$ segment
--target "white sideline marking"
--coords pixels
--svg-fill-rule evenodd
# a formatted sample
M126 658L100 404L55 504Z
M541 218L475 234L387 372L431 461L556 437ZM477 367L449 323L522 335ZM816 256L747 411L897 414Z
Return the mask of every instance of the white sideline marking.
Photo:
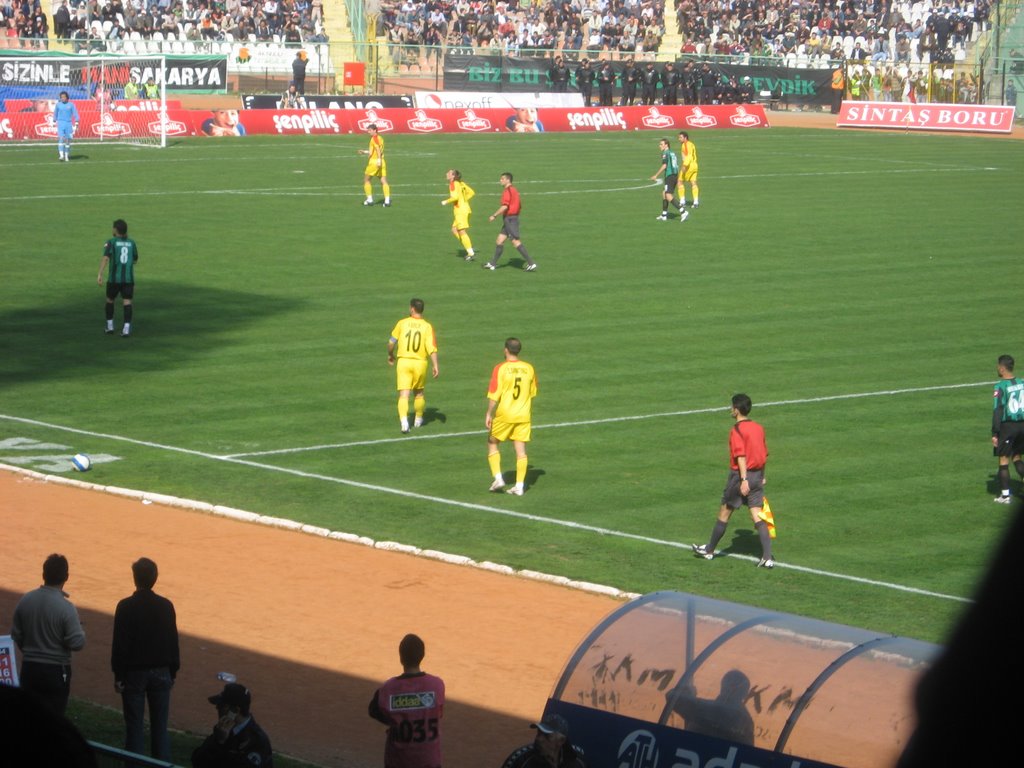
M14 201L111 198L148 196L155 197L190 195L326 195L359 198L362 194L351 190L349 185L345 187L291 187L194 190L196 189L52 194L28 196L0 196L0 201ZM986 167L949 167L938 168L890 169L886 170L872 169L839 171L736 174L712 177L721 180L789 178L794 177L813 177L929 173L960 173L972 171L996 171L1001 169ZM633 179L610 179L574 180L558 179L562 183L577 184L584 183L601 184L631 182L630 186L578 188L571 189L531 191L531 195L593 194L632 191L658 186L662 183ZM402 197L440 197L436 192L405 192ZM404 187L425 187L421 184L392 184L391 188L400 190ZM540 180L526 183L543 183L550 186L553 180Z
M427 440L485 434L486 430L397 437L300 447L228 454L222 458L254 457L381 444L414 440ZM843 400L917 393L921 392L991 386L991 381L877 391L758 403L758 408L788 405L794 405ZM552 429L654 419L669 417L696 415L730 410L728 405L706 408L614 417L547 424L534 424L532 429Z
M688 543L671 541L565 520L439 497L267 464L240 458L243 454L225 456L121 436L101 433L4 414L0 414L0 419L77 434L108 439L260 469L418 500L442 504L463 509L495 514L533 522L545 523L572 529L688 551L692 545ZM967 388L992 385L990 381L898 389L768 402L759 404L759 408L776 406ZM775 567L909 593L966 603L971 599L887 582L778 562ZM724 411L724 406L701 409L563 423L545 426L552 428L597 424ZM744 555L727 555L727 557L756 562L758 558ZM380 441L363 441L364 445L379 442L392 442L398 438ZM457 433L463 435L480 434L475 432Z

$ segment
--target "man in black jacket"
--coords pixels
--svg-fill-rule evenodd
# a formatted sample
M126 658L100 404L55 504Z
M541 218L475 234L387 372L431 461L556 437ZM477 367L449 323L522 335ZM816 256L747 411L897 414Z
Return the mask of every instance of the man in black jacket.
M170 600L153 592L158 574L157 564L148 558L141 558L131 565L136 589L132 595L120 601L115 609L111 653L111 665L115 680L114 687L121 695L126 732L125 750L144 755L144 709L148 700L151 731L151 754L156 760L170 761L170 743L168 733L168 721L171 690L180 665L179 643L175 609Z
M641 97L643 105L653 105L656 99L658 86L660 81L660 73L656 70L654 61L648 61L645 67L641 72Z
M556 57L553 65L549 71L549 77L552 83L552 91L562 93L567 92L567 90L570 74L569 68L565 65L562 56Z
M591 106L593 85L596 78L596 74L591 65L590 58L584 58L582 62L576 70L575 75L576 85L583 99L583 103L585 107Z

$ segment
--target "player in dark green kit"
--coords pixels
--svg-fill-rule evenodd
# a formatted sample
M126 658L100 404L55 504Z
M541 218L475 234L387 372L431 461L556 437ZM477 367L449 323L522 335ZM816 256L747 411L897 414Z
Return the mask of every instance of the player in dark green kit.
M1011 504L1009 464L1012 460L1019 476L1024 480L1024 462L1021 457L1024 452L1024 379L1014 375L1015 359L1009 355L1003 355L998 358L997 369L1000 379L995 386L993 394L992 445L999 461L997 478L1001 487L1001 494L993 499L996 503Z
M670 145L667 139L662 139L659 143L659 148L661 152L661 164L658 170L650 179L656 181L664 172L664 181L662 199L662 210L657 220L664 221L668 220L668 207L670 203L680 211L680 220L685 220L689 213L675 197L680 167L677 155L670 149Z
M97 278L98 285L104 285L104 271L109 267L106 283L106 299L105 312L106 322L105 333L110 334L114 333L114 304L117 296L121 294L123 307L123 324L121 336L126 337L130 335L133 312L132 305L134 290L134 266L138 259L138 250L135 241L127 237L128 225L124 220L119 219L113 222L113 236L105 244Z

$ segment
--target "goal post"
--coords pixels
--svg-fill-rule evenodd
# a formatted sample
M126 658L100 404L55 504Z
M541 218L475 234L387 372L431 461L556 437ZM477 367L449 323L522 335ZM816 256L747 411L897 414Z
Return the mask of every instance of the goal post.
M75 144L114 143L165 147L167 143L166 57L160 55L138 56L106 54L65 55L37 52L32 55L3 55L0 59L0 98L3 102L3 114L24 125L18 137L27 141L54 141L57 133L52 121L53 106L65 90L78 109L80 120L74 139ZM140 86L140 95L126 99L125 88L133 80ZM146 95L142 89L151 78L156 94Z

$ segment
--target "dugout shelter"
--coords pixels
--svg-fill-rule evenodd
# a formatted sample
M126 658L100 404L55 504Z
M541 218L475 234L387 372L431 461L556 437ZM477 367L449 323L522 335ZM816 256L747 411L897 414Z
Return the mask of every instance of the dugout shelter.
M567 663L547 703L545 714L559 713L569 721L571 741L584 749L590 768L734 768L747 767L874 768L894 765L916 725L912 694L920 676L938 656L940 645L673 591L660 591L635 599L610 614L581 642Z

